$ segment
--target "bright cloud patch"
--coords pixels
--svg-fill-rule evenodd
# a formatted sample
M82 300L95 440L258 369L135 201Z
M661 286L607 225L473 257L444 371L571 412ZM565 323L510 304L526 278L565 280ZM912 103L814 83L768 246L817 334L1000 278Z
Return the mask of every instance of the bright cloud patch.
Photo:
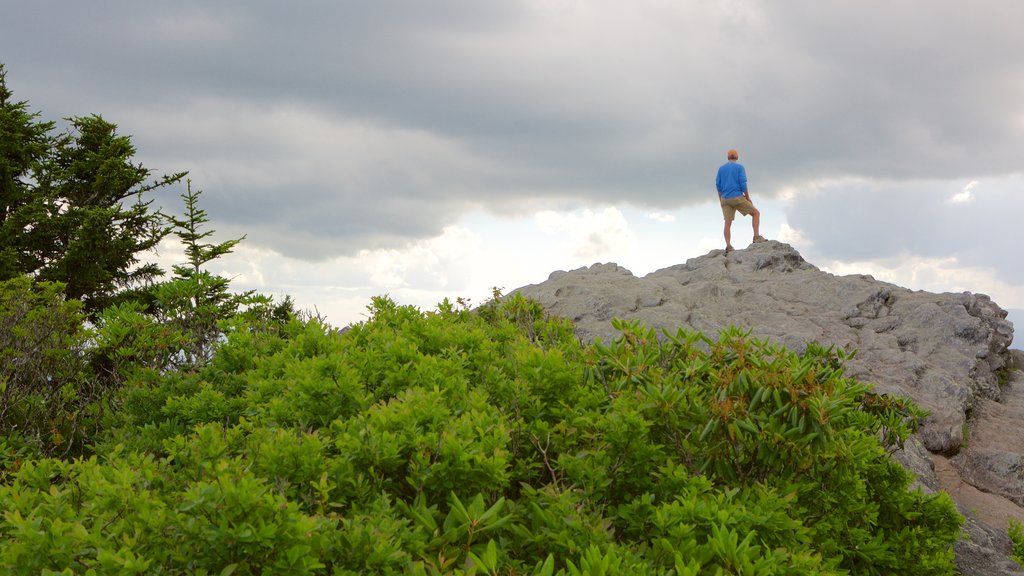
M369 250L361 251L350 263L365 270L372 284L391 288L413 286L428 289L443 289L453 284L457 284L463 268L463 263L480 254L480 244L478 236L470 230L456 226L447 226L439 237L413 243L403 249Z
M782 242L796 246L800 246L804 248L810 247L814 242L808 238L798 230L788 225L788 223L783 222L779 227L779 234L777 239Z
M970 202L974 197L974 189L978 183L977 181L972 181L967 184L961 192L956 194L950 198L950 202L955 203L963 203Z
M573 257L596 260L608 260L627 253L632 250L635 244L635 238L622 212L617 207L607 207L600 211L585 210L581 213L560 213L552 211L539 212L535 218L540 231L568 249Z
M662 213L658 212L648 213L648 218L654 221L664 223L671 223L676 220L675 216L671 214Z

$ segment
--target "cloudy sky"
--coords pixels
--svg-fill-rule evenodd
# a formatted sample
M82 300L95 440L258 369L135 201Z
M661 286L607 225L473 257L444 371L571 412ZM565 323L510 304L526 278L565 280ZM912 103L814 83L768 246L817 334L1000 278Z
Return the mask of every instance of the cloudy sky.
M429 310L445 297L482 302L495 286L507 290L545 280L550 272L615 261L639 276L724 246L713 179L729 148L739 148L766 236L793 244L809 262L836 274L864 273L917 290L985 292L1024 324L1024 277L1018 241L1024 197L1024 4L1018 0L910 0L899 2L791 2L756 0L343 0L295 3L261 1L75 2L3 0L0 47L9 89L47 120L98 113L134 139L140 161L158 174L187 170L221 239L248 236L236 253L218 262L214 271L234 276L234 287L295 297L301 308L316 309L336 325L362 320L372 295L383 294ZM180 207L179 189L164 192L157 201L169 211ZM750 241L749 219L734 224L734 244ZM180 257L180 249L168 243L158 257L165 263Z

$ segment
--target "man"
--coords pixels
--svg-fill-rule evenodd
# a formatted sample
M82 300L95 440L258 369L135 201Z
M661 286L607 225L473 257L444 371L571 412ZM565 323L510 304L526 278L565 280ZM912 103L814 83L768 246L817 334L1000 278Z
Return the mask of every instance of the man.
M767 240L759 234L759 225L760 213L751 202L747 188L747 179L745 169L738 161L738 152L734 148L727 151L728 162L719 168L716 179L716 184L724 217L724 236L726 243L726 255L734 250L731 244L731 226L737 211L744 215L752 216L753 243L761 243Z

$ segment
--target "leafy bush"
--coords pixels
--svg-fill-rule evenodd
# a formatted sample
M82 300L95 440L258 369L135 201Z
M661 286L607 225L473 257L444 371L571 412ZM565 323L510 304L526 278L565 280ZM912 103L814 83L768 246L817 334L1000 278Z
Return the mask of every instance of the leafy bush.
M90 333L84 328L81 302L64 300L62 284L43 282L34 285L28 277L0 282L0 438L6 437L8 445L52 455L78 454L99 424L108 387L103 379L93 377L88 364L87 346ZM0 459L0 475L6 466Z
M1008 534L1012 544L1012 558L1024 567L1024 527L1020 521L1012 518L1009 523Z
M254 573L309 574L321 566L315 559L324 520L307 516L236 461L221 460L196 477L175 476L169 462L137 454L116 454L99 461L95 458L69 463L49 459L24 465L12 484L0 489L7 510L2 523L6 545L0 548L0 563L9 573L86 572L129 574L172 573Z
M908 491L911 478L886 452L904 439L923 414L906 400L873 394L868 386L842 376L842 352L810 346L801 356L729 329L716 340L690 332L657 335L643 326L615 321L622 335L613 342L583 346L566 320L545 318L538 304L515 295L491 301L476 312L444 303L432 314L375 298L370 320L340 333L314 320L292 320L268 331L238 320L214 349L212 361L189 372L131 371L118 396L119 411L91 460L26 462L0 489L0 565L31 571L140 573L433 574L950 574L960 519L947 496Z

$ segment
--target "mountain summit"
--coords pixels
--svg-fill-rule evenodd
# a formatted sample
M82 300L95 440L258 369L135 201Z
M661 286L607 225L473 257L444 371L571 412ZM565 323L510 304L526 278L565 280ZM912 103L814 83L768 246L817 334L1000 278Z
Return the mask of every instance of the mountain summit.
M539 302L549 313L571 319L583 340L609 340L617 336L610 319L637 320L653 328L674 332L681 327L714 336L730 324L751 330L751 337L769 340L801 353L810 342L857 352L846 364L846 375L874 385L877 392L908 396L931 414L895 457L916 475L924 490L947 490L968 520L966 528L971 537L957 544L957 560L963 574L1024 574L1024 570L1006 557L1010 550L1006 530L1010 518L1024 519L1024 357L1024 352L1009 349L1014 333L1006 312L984 294L916 292L863 275L836 276L818 269L786 243L771 241L728 253L720 249L641 277L613 263L551 273L547 281L515 290Z

